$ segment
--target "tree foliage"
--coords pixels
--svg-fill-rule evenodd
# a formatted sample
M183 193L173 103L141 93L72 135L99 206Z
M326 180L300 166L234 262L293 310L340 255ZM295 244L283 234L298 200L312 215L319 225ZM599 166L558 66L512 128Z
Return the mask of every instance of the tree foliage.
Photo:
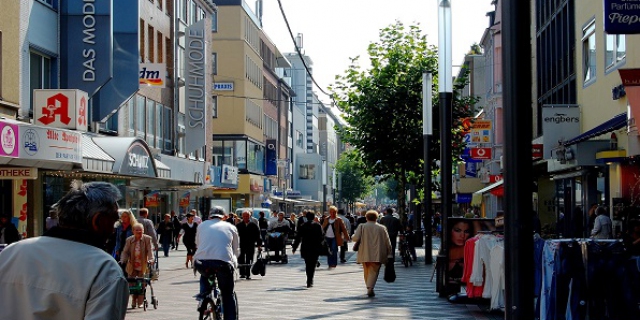
M335 168L341 180L340 187L340 200L350 204L354 203L359 199L370 193L374 185L374 181L372 177L365 174L365 166L362 160L361 154L356 150L350 150L342 153L336 163Z
M430 72L433 76L433 126L434 130L429 151L431 159L439 159L439 117L437 89L437 75L438 59L436 47L428 44L425 36L417 25L407 27L398 21L380 31L380 41L369 44L368 51L370 65L365 69L358 64L359 57L351 58L351 64L344 74L336 77L336 82L331 88L337 106L343 113L343 117L348 125L338 129L342 139L357 149L361 153L366 175L392 177L399 183L398 202L400 213L404 214L404 191L408 182L420 186L423 178L422 169L423 164L422 105L422 72ZM461 99L459 94L454 93L453 112L454 125L452 148L452 159L457 159L464 147L460 133L461 119L470 116L470 105L474 102L467 99ZM454 90L459 90L464 87L466 80L455 82ZM414 177L414 181L409 180L410 176Z

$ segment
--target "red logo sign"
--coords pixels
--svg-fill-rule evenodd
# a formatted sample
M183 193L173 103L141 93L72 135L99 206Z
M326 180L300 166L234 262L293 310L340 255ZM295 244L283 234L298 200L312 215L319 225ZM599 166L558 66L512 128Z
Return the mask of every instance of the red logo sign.
M503 176L501 175L489 175L489 183L494 183L502 180L503 178Z
M44 124L48 125L55 121L56 121L56 115L60 115L60 121L66 125L70 123L71 119L69 116L69 98L61 93L58 93L48 98L47 101L46 106L42 107L42 114L44 115L37 120Z
M470 148L470 154L471 158L475 159L484 160L491 159L492 153L492 149L490 148Z
M535 160L542 159L543 157L543 144L532 144L532 159Z
M87 125L86 113L87 109L86 106L87 102L85 97L83 96L80 101L80 106L78 112L78 118L77 122L79 127L82 127Z

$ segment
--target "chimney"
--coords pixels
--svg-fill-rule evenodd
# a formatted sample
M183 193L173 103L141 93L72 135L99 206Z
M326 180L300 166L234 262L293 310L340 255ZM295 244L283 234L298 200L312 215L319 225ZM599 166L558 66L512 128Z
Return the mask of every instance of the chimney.
M303 49L303 35L302 33L298 33L295 39L295 43L297 48L301 50Z

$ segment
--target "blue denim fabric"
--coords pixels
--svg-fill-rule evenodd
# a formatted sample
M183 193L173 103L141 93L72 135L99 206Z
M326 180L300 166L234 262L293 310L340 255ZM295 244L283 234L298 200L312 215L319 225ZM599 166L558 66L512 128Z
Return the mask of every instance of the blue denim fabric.
M542 279L543 257L543 252L545 244L545 240L539 237L534 240L534 292L535 302L534 319L540 319L540 295L542 288Z
M587 288L589 295L588 306L590 319L606 319L610 320L621 319L630 319L624 312L629 308L624 303L630 299L625 297L624 290L626 280L625 277L625 266L627 259L625 252L624 245L620 242L606 242L588 241L582 244L582 253L586 263L587 273Z
M539 300L540 306L539 315L541 320L549 320L553 319L553 310L555 310L555 283L554 279L555 271L555 265L556 253L559 243L551 241L546 241L543 249L542 260L542 272L541 295Z
M337 242L335 238L331 238L325 237L327 244L331 250L331 254L327 257L327 262L329 267L337 266L338 258L338 249Z
M217 281L221 293L224 319L237 319L236 308L236 301L234 293L234 269L232 265L226 262L219 260L197 260L195 264L196 270L201 273L200 282L200 294L205 295L212 290L212 285L203 274L207 268L211 268L216 269L216 276L214 281Z
M623 293L625 297L625 304L627 307L626 311L630 319L640 319L640 291L637 289L640 288L640 256L632 256L625 262L626 280L623 284Z
M557 254L556 271L556 300L555 319L578 320L582 320L586 319L587 312L585 283L586 279L581 246L576 240L569 242L561 242Z
M169 252L171 245L171 238L167 237L162 237L161 239L162 247L164 254L165 258L169 256Z

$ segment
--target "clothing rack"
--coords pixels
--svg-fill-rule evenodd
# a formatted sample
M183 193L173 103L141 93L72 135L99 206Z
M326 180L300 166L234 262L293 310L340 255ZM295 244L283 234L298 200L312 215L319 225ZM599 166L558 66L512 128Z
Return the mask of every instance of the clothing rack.
M558 242L595 242L612 243L621 242L624 240L620 239L603 239L583 238L568 238L566 239L550 239L547 241Z

